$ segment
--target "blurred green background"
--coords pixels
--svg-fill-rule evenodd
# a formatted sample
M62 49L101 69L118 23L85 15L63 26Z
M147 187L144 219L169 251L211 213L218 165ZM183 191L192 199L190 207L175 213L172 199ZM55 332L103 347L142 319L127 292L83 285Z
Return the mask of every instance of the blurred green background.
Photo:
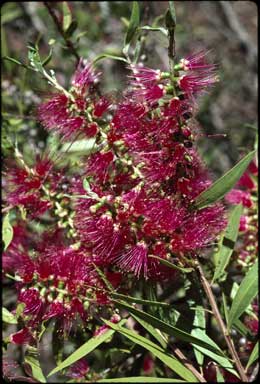
M257 121L257 5L249 1L175 1L177 18L176 39L176 53L178 59L201 49L210 50L209 59L219 65L220 82L206 95L199 101L200 111L197 116L198 124L206 135L226 134L226 137L202 137L200 141L200 150L212 170L214 177L218 177L235 163L243 153L253 148ZM48 56L51 46L53 50L52 58L46 68L55 70L59 82L66 86L75 67L75 59L68 50L64 41L58 31L43 2L8 2L3 5L1 10L2 56L9 56L27 63L28 43L38 42L42 58ZM2 137L3 155L11 155L9 137L13 142L16 138L20 149L29 160L33 155L42 152L46 146L47 135L36 119L35 109L42 97L52 91L51 87L36 73L28 71L7 60L3 60L2 69L2 104L3 122ZM67 3L77 24L69 37L76 48L79 55L90 60L104 52L116 55L122 55L123 41L127 23L131 13L132 2L114 1L87 2L75 1ZM167 69L168 64L167 49L167 38L158 32L146 31L144 47L141 58L145 64L154 68ZM128 72L122 62L107 59L100 62L98 66L104 73L102 77L102 91L118 93L126 87ZM153 25L164 26L164 15L169 2L141 1L141 25ZM51 7L59 18L62 14L62 2L51 2Z

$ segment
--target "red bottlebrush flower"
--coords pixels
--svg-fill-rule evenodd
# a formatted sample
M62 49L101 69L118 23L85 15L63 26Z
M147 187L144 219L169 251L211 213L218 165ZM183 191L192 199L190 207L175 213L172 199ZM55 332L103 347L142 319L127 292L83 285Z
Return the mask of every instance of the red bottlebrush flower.
M38 117L40 122L46 129L50 131L54 131L61 135L63 140L70 140L75 134L79 132L86 122L83 116L76 115L69 111L71 101L63 94L54 94L52 98L46 102L40 105L38 109Z
M154 367L154 361L151 355L149 354L145 356L143 363L143 369L144 373L148 375L152 374Z
M248 217L244 215L243 214L240 218L239 231L246 231L248 228Z
M96 135L98 132L99 131L97 123L91 123L87 125L84 129L84 133L85 133L87 137L92 137L96 136Z
M181 226L173 233L171 242L171 246L172 252L176 254L190 252L202 249L213 244L210 243L213 242L217 235L224 229L226 225L226 221L223 216L224 214L224 207L220 205L216 205L211 207L205 208L201 210L188 215L186 219L183 221Z
M35 340L29 329L25 327L26 328L24 328L17 332L12 334L9 336L11 343L16 344L22 345L23 344L32 344L36 341Z
M111 106L111 102L105 97L101 97L99 100L94 103L94 108L93 113L94 117L100 118L109 108Z
M203 50L180 60L180 62L181 66L184 71L192 70L199 71L212 71L216 69L216 65L214 64L210 64L206 62L205 58L208 52L207 52Z
M147 202L144 214L146 221L149 221L152 226L154 233L163 232L161 233L166 233L170 234L181 224L186 213L186 209L183 207L178 207L177 203L169 198L164 198L166 199L161 199L157 201L153 201Z
M91 216L83 219L83 221L81 217L76 218L76 227L80 229L80 235L83 241L87 244L92 247L93 257L96 263L100 265L105 264L109 261L113 259L119 250L122 245L123 241L123 234L116 225L114 225L113 219L108 214L104 214L99 217Z
M246 326L250 329L253 334L256 335L258 334L259 324L259 323L258 319L252 318L247 318L245 321Z
M207 71L203 72L199 72L195 74L192 73L181 77L179 81L179 85L182 90L186 93L188 97L195 95L204 91L209 87L216 83L217 82L217 78L215 74L211 72L205 72Z
M112 151L107 151L109 152L102 153L100 152L92 154L89 158L86 170L87 175L93 176L96 182L101 183L103 184L107 182L110 176L109 169L109 167L112 167L113 160L114 156Z
M72 81L72 85L82 94L84 94L89 87L98 81L98 76L99 78L100 73L96 73L93 69L93 65L90 63L84 64L84 60L81 58L79 62L78 66L73 76Z
M248 170L251 174L256 176L258 173L258 167L255 160L253 160L249 165Z
M148 104L152 104L160 99L165 95L165 91L163 85L159 84L160 85L147 84L145 88L138 88L134 89L132 93L130 94L134 101L141 102L147 102Z
M245 188L249 190L253 190L257 187L256 186L254 182L250 176L248 172L245 172L239 180L237 184L237 186L245 187Z
M141 64L135 64L137 65L132 64L128 69L132 70L132 75L129 76L131 80L131 84L134 86L138 86L147 85L147 83L155 83L161 80L161 72L160 70L156 70L146 67L145 67Z
M82 358L70 366L70 367L66 375L71 378L82 379L84 378L89 371L90 368L88 363L86 359L84 358Z
M129 272L133 272L136 277L139 278L142 274L147 280L147 271L148 255L148 251L147 246L144 242L140 242L135 245L124 251L120 256L116 258L116 263L122 271Z
M38 289L34 288L28 288L30 289L21 290L18 297L18 301L23 303L25 304L25 308L23 312L26 316L28 314L33 315L37 318L41 313L43 309L43 302L39 292Z
M188 113L192 113L192 107L188 100L181 100L177 97L174 97L169 103L169 104L164 107L163 113L164 117L180 117Z
M48 308L48 309L43 317L43 320L46 320L54 317L58 317L59 318L67 312L65 307L63 303L59 301L55 301L51 303L50 304Z
M248 208L252 207L253 203L251 199L251 196L249 192L236 189L232 189L225 197L226 201L232 204L238 204L242 203L243 206Z
M22 205L26 208L28 215L31 219L33 219L41 215L50 208L51 208L52 204L50 201L41 199L41 197L38 193L27 195L25 195L17 196L16 197L14 193L8 195L7 201L11 204L15 206L16 205Z

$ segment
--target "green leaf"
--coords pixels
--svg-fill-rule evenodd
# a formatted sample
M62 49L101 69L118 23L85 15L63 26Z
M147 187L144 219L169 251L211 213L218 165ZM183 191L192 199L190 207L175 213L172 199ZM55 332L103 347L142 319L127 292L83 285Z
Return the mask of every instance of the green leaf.
M207 335L205 330L206 326L205 313L204 309L201 305L197 305L194 319L193 324L193 328L191 332L191 335L196 337L209 344L220 353L215 353L208 349L192 344L194 349L194 353L197 361L200 366L202 366L204 361L204 356L210 357L211 359L215 361L221 366L229 371L235 375L237 374L228 358L223 355L221 350L217 344ZM193 302L190 303L193 304ZM219 355L222 354L222 356Z
M38 48L37 46L33 46L29 45L28 48L29 48L28 53L28 58L31 66L37 71L42 72L43 70L43 68L41 60L39 53Z
M193 382L193 381L197 382L197 378L181 363L174 357L165 352L162 348L146 338L141 336L135 332L122 327L117 324L112 323L108 321L104 320L104 322L116 331L117 331L132 341L132 342L141 346L150 352L159 359L171 369L184 379Z
M11 324L17 324L17 320L15 315L10 312L5 308L3 306L2 311L2 318L3 322Z
M225 320L226 324L228 321L228 310L227 306L226 297L223 291L222 294L222 299L224 311Z
M201 309L205 309L202 306L198 305L197 305L195 310L195 314L193 324L193 328L191 332L191 335L197 337L198 337L198 329L205 333L206 322L205 319L205 312ZM203 366L204 356L200 351L195 348L194 347L194 352L198 365Z
M169 307L169 304L167 303L155 301L147 300L142 299L125 295L116 293L117 292L111 292L110 295L115 298L119 299L124 300L127 302L139 304L148 305L153 305L158 306Z
M76 20L72 20L69 27L68 28L65 32L65 36L66 38L70 38L73 34L77 28L78 26L78 22ZM81 35L82 37L82 34Z
M26 68L28 67L16 59L8 56L4 56L3 58L2 56L2 59L7 60L16 64L24 67Z
M156 377L142 376L138 376L136 377L132 376L130 377L113 378L97 380L96 382L107 383L150 383L148 382L154 383L158 383L162 382L169 383L173 383L177 382L178 383L187 382L179 379L163 378Z
M242 335L246 337L249 337L247 336L252 335L251 331L238 319L233 323L233 327Z
M6 250L10 244L13 238L13 229L10 223L9 218L9 212L8 212L3 221L2 234L3 241L4 243L4 250Z
M219 368L217 366L216 368L216 378L218 383L222 383L226 381L225 380L222 374L221 373Z
M194 208L200 209L205 207L219 200L225 196L234 186L243 174L254 157L256 152L255 150L249 153L243 158L231 169L197 197L194 202Z
M127 304L120 301L115 301L119 307L121 307L129 311L129 313L133 314L146 321L153 326L161 331L174 337L185 342L192 343L199 346L203 347L223 356L223 352L215 347L212 346L212 343L205 342L196 337L192 336L188 333L178 328L174 327L155 317L145 312L135 308Z
M62 28L63 26L63 31L66 32L70 26L72 21L72 17L70 8L67 1L63 1L62 3L63 13L63 23Z
M139 28L141 29L140 30L156 31L162 32L161 33L165 36L169 35L168 34L167 31L168 30L162 27L155 27L147 26L143 26Z
M38 358L38 352L36 348L29 346L25 356L25 363L29 364L32 370L32 374L33 378L37 379L38 381L42 383L46 383L46 380L41 368L40 365Z
M171 28L175 28L176 24L176 14L175 10L174 1L169 1L169 8L166 14L166 25L168 29Z
M51 48L49 53L47 57L43 60L42 65L43 67L47 65L50 61L52 57L52 48Z
M186 268L178 266L165 259L159 257L154 255L149 255L150 258L152 258L156 259L166 266L170 268L178 270L184 273L189 273L193 271L193 268Z
M235 206L231 212L226 230L221 239L218 252L215 255L216 267L213 278L212 283L223 275L226 268L229 262L231 256L233 252L235 243L238 235L239 229L240 219L243 209L242 205L240 204Z
M93 263L95 269L105 284L107 288L109 291L113 291L114 289L113 285L109 282L105 275L99 267L98 267Z
M200 339L206 343L210 344L212 349L214 348L217 352L218 353L212 352L209 348L205 348L194 344L192 344L194 348L206 356L217 362L218 364L233 374L238 377L237 373L233 368L233 366L229 359L223 355L222 351L216 343L210 338L207 335L203 330L197 329L196 332L196 337Z
M139 5L137 1L134 1L133 4L132 11L129 24L126 35L125 36L124 44L124 48L123 52L125 53L128 52L129 46L136 32L140 22L140 16Z
M93 61L93 63L95 63L105 58L107 58L128 63L127 59L123 58L125 57L116 56L111 54L105 53L102 54L96 57Z
M163 349L166 349L167 345L167 341L163 336L160 331L155 328L150 324L143 320L138 317L139 316L132 315L132 317L148 331L161 345Z
M228 329L230 329L235 321L240 317L247 308L253 299L257 295L258 289L258 259L248 272L242 281L234 298L231 307L229 315L228 324Z
M104 333L98 336L94 336L75 351L48 374L48 377L71 365L88 354L94 350L101 344L107 340L113 335L115 331L113 329L109 329ZM126 320L119 322L122 324Z
M70 153L71 152L84 152L84 154L88 154L91 153L94 148L95 144L95 138L90 138L92 139L86 139L78 140L72 143L67 143L62 146L61 151Z
M259 354L259 342L257 342L254 347L249 358L246 368L246 371L256 360L257 358L258 360Z

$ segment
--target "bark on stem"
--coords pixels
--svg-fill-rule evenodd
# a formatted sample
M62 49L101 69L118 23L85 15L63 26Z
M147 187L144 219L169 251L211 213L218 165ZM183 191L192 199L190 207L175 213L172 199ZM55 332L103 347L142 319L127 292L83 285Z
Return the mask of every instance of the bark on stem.
M204 273L198 261L196 261L195 266L196 264L196 269L199 274L199 277L207 297L212 308L213 313L216 319L220 329L224 337L230 353L233 359L241 378L243 382L248 382L248 379L245 373L245 371L241 363L238 355L235 348L232 340L229 334L226 326L223 321L219 311L213 294L209 283L205 277Z
M193 365L185 356L181 351L181 350L176 347L172 346L171 347L172 349L175 354L181 361L194 375L199 381L200 382L207 382L203 376L199 373Z

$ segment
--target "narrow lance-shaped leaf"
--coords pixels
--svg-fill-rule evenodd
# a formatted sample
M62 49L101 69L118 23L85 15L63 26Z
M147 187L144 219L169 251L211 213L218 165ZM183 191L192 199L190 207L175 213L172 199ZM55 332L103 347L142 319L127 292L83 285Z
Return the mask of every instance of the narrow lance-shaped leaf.
M161 345L164 350L167 346L167 341L162 335L159 330L158 330L152 326L152 325L145 321L139 318L138 316L132 315L132 317L148 331Z
M2 318L3 322L11 324L17 324L17 321L16 316L9 311L5 308L3 306L2 311Z
M151 305L165 307L169 307L169 305L168 303L155 301L142 299L125 295L116 293L115 292L111 292L110 295L114 298L123 300L127 302L146 305Z
M104 333L100 335L92 337L92 338L85 343L75 351L48 374L48 377L71 365L88 354L94 350L101 344L107 340L114 334L115 330L111 329L109 329ZM119 323L122 324L126 321L124 320Z
M9 218L9 212L5 217L3 221L2 234L4 245L4 250L6 250L11 242L13 238L13 229L10 223Z
M258 359L259 355L259 342L257 342L254 347L252 351L246 367L246 370Z
M46 381L45 376L44 376L40 365L38 353L37 349L31 346L29 346L25 356L25 363L29 364L30 367L32 371L32 376L38 381L42 383L46 383Z
M134 343L139 345L149 351L155 356L159 359L171 369L184 379L191 382L198 381L194 375L180 362L176 358L171 356L160 347L148 339L141 336L135 332L122 327L117 324L112 323L104 320L104 322L116 331L117 331L126 337Z
M242 212L243 208L241 204L234 207L230 215L227 227L225 232L222 237L219 245L219 249L215 256L216 263L216 267L213 278L212 283L216 280L222 276L229 262L231 256L233 252L235 243L238 235L240 219Z
M180 340L200 346L208 349L214 352L223 356L222 351L217 349L210 344L196 337L192 336L188 333L178 328L174 327L167 323L145 312L135 308L123 302L114 300L118 306L123 308L129 311L129 313L133 314L146 321L152 325L156 328L165 333L175 337Z
M166 266L173 269L178 270L184 273L189 273L193 271L193 268L186 268L178 266L165 259L159 257L154 255L149 255L150 258L152 258L156 259Z
M219 347L206 333L205 329L206 325L205 316L205 311L202 310L204 309L201 305L197 305L194 319L193 324L193 328L191 332L191 335L196 337L201 340L208 343L218 350L220 353L221 351ZM227 357L221 356L206 348L193 344L194 352L195 356L197 360L198 364L202 366L204 361L204 356L210 357L214 361L218 363L218 365L222 367L230 372L236 376L237 376L237 372L233 368L232 364Z
M68 30L72 21L72 17L70 8L67 1L63 1L62 3L63 13L63 30L64 32Z
M140 27L140 30L157 31L160 32L165 36L169 35L167 33L167 29L166 29L162 27L155 27L147 26L144 26Z
M129 46L132 40L139 25L140 21L140 16L139 5L137 1L134 1L133 4L132 11L129 24L128 27L125 37L124 43L124 47L123 52L126 53L128 52Z
M199 334L198 336L198 328L201 332L205 333L205 328L206 324L205 317L205 312L202 310L200 309L203 309L202 306L197 305L195 310L195 314L193 324L193 328L191 332L191 335L197 337L201 335ZM195 348L194 347L194 352L198 365L203 366L204 356L200 351Z
M123 58L125 57L116 56L111 54L105 53L102 54L97 56L93 61L93 63L95 63L101 60L106 58L115 60L120 61L127 63L128 63L127 59Z
M131 376L131 377L111 378L98 380L97 383L178 383L187 382L179 379L164 378L144 376Z
M258 262L257 260L248 272L241 283L232 303L229 315L228 324L228 328L230 329L235 321L241 316L253 299L257 294L258 288Z
M241 159L236 165L204 191L195 199L194 204L194 208L200 209L205 207L219 200L225 196L234 186L243 174L254 157L256 152L255 150L254 150Z

